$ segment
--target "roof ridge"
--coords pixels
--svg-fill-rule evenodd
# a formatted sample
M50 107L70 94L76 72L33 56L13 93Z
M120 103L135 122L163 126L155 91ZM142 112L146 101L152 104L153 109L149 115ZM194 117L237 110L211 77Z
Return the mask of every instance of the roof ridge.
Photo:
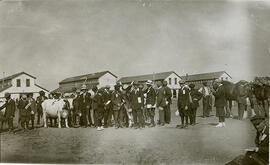
M161 72L155 73L155 72L151 74L144 74L132 76L128 76L122 77L119 79L125 78L138 77L142 76L146 76L158 74L171 73L176 73L173 71L169 71L165 72Z

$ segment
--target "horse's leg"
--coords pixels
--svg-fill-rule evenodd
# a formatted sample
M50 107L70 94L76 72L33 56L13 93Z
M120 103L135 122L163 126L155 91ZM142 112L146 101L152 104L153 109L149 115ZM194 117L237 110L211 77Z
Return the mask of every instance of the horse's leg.
M58 128L61 128L61 116L60 112L57 112L58 118Z
M47 112L43 111L43 118L44 124L44 128L47 128L47 124L46 113Z
M65 119L66 128L69 128L68 123L68 118Z

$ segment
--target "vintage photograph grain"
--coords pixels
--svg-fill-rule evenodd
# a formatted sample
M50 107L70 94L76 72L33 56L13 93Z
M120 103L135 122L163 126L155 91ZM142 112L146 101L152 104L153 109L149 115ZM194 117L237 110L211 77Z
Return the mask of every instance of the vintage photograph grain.
M161 165L269 165L270 59L270 0L264 0L0 0L0 163L53 164L116 164Z

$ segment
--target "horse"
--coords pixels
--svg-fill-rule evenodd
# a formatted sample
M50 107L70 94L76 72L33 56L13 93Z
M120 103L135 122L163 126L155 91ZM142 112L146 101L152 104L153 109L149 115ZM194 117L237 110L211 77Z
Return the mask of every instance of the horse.
M58 128L61 128L61 118L65 119L65 122L66 128L69 128L68 123L69 107L69 103L63 99L55 100L57 99L47 99L42 103L43 115L44 123L44 127L47 128L47 116L50 117L54 118L58 118Z
M251 89L249 84L250 83L244 80L240 80L239 82L235 83L229 82L231 81L222 80L221 83L224 86L225 90L225 97L229 105L226 106L226 117L228 117L232 116L232 112L231 114L232 108L232 102L235 101L237 102L238 100L239 95L240 97L240 92L244 91L246 99L247 98L251 97L250 96ZM216 85L214 80L212 86L215 88L216 88ZM247 107L246 108L247 110Z
M254 94L258 103L258 104L262 105L265 111L265 116L268 117L269 117L270 103L270 77L255 77L254 82L251 83L252 89L253 94Z

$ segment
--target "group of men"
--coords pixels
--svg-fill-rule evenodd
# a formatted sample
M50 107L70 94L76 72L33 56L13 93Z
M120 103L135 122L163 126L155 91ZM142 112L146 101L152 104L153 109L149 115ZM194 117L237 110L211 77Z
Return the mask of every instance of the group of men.
M172 95L171 90L167 85L166 81L158 81L155 86L151 80L148 80L145 85L136 81L133 82L129 85L123 85L119 82L114 86L114 90L110 90L110 85L99 89L96 86L92 88L92 92L89 92L86 85L82 85L81 89L77 89L75 96L71 101L67 101L67 98L62 98L72 105L69 111L69 125L75 127L96 127L98 131L114 125L115 128L132 127L136 129L139 128L143 128L146 126L153 127L157 124L163 126L171 122L171 111L170 106L172 102ZM196 112L199 105L199 100L203 97L203 106L204 116L209 116L210 98L209 99L210 91L216 97L217 115L221 124L217 125L220 127L225 126L224 108L225 104L224 92L222 92L222 85L217 85L216 90L212 90L204 83L204 87L199 90L195 89L195 84L189 84L188 86L184 80L179 81L180 87L178 94L178 99L177 104L178 110L175 115L179 115L181 120L181 125L176 126L180 128L185 128L196 124ZM9 125L9 129L13 129L13 121L16 105L19 110L19 121L22 128L29 129L29 124L31 120L32 128L34 128L35 115L37 118L37 124L40 124L40 120L42 116L43 112L41 104L44 100L48 99L42 90L36 100L34 99L32 94L22 95L21 99L16 104L10 97L10 93L6 93L6 102L0 109L6 108L5 119L7 119ZM49 99L60 99L60 95L49 95ZM155 119L155 110L158 109L158 119L156 123Z
M84 127L92 126L97 127L97 130L102 130L105 128L110 127L114 125L115 128L132 127L136 129L139 128L143 128L147 125L150 127L154 127L156 124L154 119L155 115L155 111L156 107L162 107L162 110L160 110L158 123L162 126L171 122L171 114L170 107L172 94L170 89L167 85L166 81L157 83L158 89L154 89L152 81L148 80L146 83L146 86L135 81L130 85L124 86L120 83L115 84L113 92L110 89L110 85L99 89L96 87L92 88L93 94L88 93L88 90L84 84L81 89L76 91L76 97L72 100L73 109L71 113L73 125L78 125L78 118L80 123L80 125Z

